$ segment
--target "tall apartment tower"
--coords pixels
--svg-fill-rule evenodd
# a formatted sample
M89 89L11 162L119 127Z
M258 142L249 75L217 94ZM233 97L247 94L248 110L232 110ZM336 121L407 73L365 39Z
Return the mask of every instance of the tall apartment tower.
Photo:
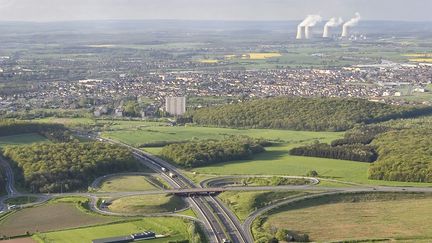
M186 111L186 98L184 97L166 97L165 100L165 110L171 115L183 115Z

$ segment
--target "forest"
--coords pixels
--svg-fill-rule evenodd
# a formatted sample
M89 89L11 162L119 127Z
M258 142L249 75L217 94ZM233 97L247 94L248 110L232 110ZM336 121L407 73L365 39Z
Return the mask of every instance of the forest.
M140 166L133 156L130 150L121 146L96 142L81 143L75 142L69 143L45 144L35 144L24 146L7 146L4 150L4 156L10 160L16 176L17 181L22 184L33 192L41 192L45 193L52 192L70 191L80 189L86 189L89 184L97 177L107 174L128 171L136 171Z
M406 118L415 117L426 114L432 114L432 107L395 106L361 99L321 98L284 97L282 98L271 98L248 101L247 102L200 109L189 111L187 115L192 118L194 123L201 125L224 127L247 128L266 128L300 130L323 131L344 131L352 128L357 124L366 124L375 123L400 118Z
M357 144L370 144L376 136L380 134L388 131L393 129L389 127L376 124L371 124L373 125L364 125L356 127L350 130L345 133L344 138L333 140L331 143L332 146L348 145Z
M397 181L416 182L432 182L432 132L429 128L425 129L421 128L411 128L409 129L395 130L384 133L378 136L372 143L377 149L379 156L377 161L373 163L369 169L369 178L371 179Z
M19 134L32 133L37 133L47 138L52 141L57 142L67 142L73 139L72 133L62 124L40 123L28 122L24 121L8 120L0 120L0 136L10 136Z
M338 159L365 162L372 162L376 160L377 154L373 146L361 144L355 144L332 146L325 143L315 143L315 144L294 148L290 150L290 155L317 157Z
M182 166L190 168L229 161L236 160L241 160L250 158L251 155L266 151L265 150L263 145L269 143L262 141L246 137L230 137L232 138L221 140L213 140L195 141L166 145L161 151L160 156L164 159Z

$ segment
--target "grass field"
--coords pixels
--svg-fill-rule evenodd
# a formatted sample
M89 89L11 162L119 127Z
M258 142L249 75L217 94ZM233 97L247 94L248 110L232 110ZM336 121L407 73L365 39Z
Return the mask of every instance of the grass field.
M53 232L39 234L33 237L40 242L49 243L59 242L68 243L74 243L78 242L83 243L91 243L93 239L121 236L144 231L153 231L157 234L169 235L170 237L152 240L147 240L144 242L155 243L159 243L171 241L175 242L189 239L188 229L189 223L183 219L173 218L145 218L143 219L134 221L89 227L80 229L75 229Z
M69 199L64 199L58 200L39 206L20 210L8 215L0 221L0 234L10 236L25 234L27 231L31 233L49 231L82 226L112 222L119 219L87 213L82 209L78 208L77 202L87 200L83 198L73 198Z
M180 198L176 196L166 195L141 195L139 196L135 196L125 197L118 199L114 200L110 206L109 204L109 209L114 212L134 214L143 214L158 213L171 212L185 208L186 206L185 202Z
M361 200L357 202L352 202L346 201L335 203L320 205L300 205L288 211L280 212L270 216L266 223L268 227L284 228L298 232L309 234L312 241L324 242L331 241L376 239L383 238L415 241L417 239L422 240L427 239L432 240L432 210L430 206L432 202L432 197L427 197L411 198L405 197L388 200L372 199L374 200Z
M0 137L0 147L3 147L9 145L25 145L33 143L45 142L49 142L50 141L46 138L38 134L32 133L30 134L24 134L9 136L4 136Z
M122 176L106 179L108 180L103 181L101 187L100 185L99 191L104 192L110 192L131 191L135 191L156 190L159 188L153 183L157 183L156 178L154 178L151 180L144 176L132 175L134 176Z
M246 192L241 192L230 191L222 193L219 197L236 215L240 221L244 221L250 213L264 206L268 203L276 201L282 199L302 195L307 194L302 192L266 192L262 191Z
M153 126L146 129L136 130L124 130L108 132L104 132L102 136L118 140L133 145L164 141L180 141L198 139L221 139L226 138L231 135L245 135L257 138L264 138L274 140L279 140L287 142L312 141L316 139L328 141L342 137L343 133L323 132L315 132L297 131L262 129L240 129L218 128L187 126L170 127L166 126Z
M63 118L47 117L49 118L36 119L32 120L33 122L50 123L56 123L63 124L67 126L98 126L106 130L126 130L139 129L145 127L163 125L163 122L144 121L138 120L127 120L105 119L83 118Z
M164 141L181 141L199 139L221 139L226 138L231 135L246 135L252 137L279 141L278 145L266 148L267 152L255 155L252 160L234 161L198 168L191 170L199 174L214 175L230 175L234 174L245 175L305 175L311 170L315 170L319 173L319 177L363 184L398 186L431 186L432 184L428 183L412 183L371 180L367 179L367 172L369 167L368 163L332 159L297 156L293 156L288 153L291 148L306 144L310 144L317 140L328 143L343 136L343 133L337 132L316 132L283 130L263 129L239 129L217 128L188 126L182 127L153 126L139 130L121 130L109 132L104 132L102 136L118 140L136 146L146 143L150 143ZM143 149L148 152L156 155L160 152L161 148L146 148Z

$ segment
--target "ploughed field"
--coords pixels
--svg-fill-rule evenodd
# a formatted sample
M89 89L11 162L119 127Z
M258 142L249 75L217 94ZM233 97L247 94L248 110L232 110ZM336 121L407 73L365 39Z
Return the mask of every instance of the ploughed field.
M61 199L41 205L16 211L4 217L0 220L0 234L8 236L23 235L27 232L32 233L50 231L67 228L78 227L111 222L116 220L113 218L87 213L83 209L79 207L78 202L87 200L83 198L71 198L69 199Z
M432 211L430 206L432 202L432 196L414 196L406 195L406 196L387 198L372 198L358 201L348 197L340 202L326 203L322 204L306 203L287 208L269 216L266 227L284 228L295 232L308 234L312 241L325 242L332 241L386 239L416 242L416 240L432 240Z

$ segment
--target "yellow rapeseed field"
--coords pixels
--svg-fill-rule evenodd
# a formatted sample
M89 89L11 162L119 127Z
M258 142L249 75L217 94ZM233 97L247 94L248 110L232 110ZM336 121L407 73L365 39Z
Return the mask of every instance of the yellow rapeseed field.
M403 54L402 56L408 57L421 58L432 58L432 53L410 53L408 54Z
M220 62L218 60L214 59L202 59L198 61L201 63L212 64Z
M277 57L281 57L281 54L279 53L247 53L249 54L245 54L241 57L244 59L261 60L271 58Z
M432 58L415 58L413 59L409 59L410 62L414 62L425 63L432 63Z

